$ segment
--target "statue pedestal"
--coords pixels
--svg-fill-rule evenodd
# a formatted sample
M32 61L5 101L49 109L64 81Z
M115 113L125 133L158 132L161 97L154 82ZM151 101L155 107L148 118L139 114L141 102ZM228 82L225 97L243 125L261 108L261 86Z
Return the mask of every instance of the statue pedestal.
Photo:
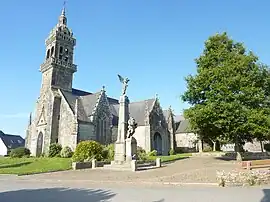
M135 138L133 137L129 137L131 138L127 138L126 141L126 161L128 161L128 162L133 160L132 158L135 153L136 155L137 149L137 142Z
M125 162L125 156L126 158L125 153L126 147L125 142L116 142L115 145L114 163L117 164L123 164L124 160Z

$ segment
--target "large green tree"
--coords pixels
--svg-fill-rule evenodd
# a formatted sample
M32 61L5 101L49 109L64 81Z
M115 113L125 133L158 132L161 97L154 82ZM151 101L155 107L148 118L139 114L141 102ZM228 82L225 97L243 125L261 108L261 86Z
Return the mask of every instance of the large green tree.
M197 75L190 75L185 78L187 83L187 90L182 96L183 101L187 102L192 106L184 112L185 117L189 119L193 130L199 134L203 138L208 138L212 140L221 140L227 142L233 142L238 146L244 143L244 141L252 141L255 137L259 140L264 140L268 138L270 129L269 110L270 74L267 66L259 64L258 57L251 52L247 52L242 43L236 42L229 38L226 33L222 33L210 37L205 43L205 47L201 56L195 60L197 65Z

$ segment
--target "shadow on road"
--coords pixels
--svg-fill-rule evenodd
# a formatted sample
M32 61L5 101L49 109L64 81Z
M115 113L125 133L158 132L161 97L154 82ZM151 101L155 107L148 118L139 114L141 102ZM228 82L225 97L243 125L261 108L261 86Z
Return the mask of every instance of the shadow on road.
M263 202L269 202L270 200L270 189L263 189L264 196L262 200L260 201Z
M59 188L48 188L44 189L27 189L23 190L11 191L0 193L0 201L3 202L15 202L19 201L34 202L51 202L55 201L70 202L99 202L104 200L105 201L114 197L116 194L108 190L96 189L79 189Z

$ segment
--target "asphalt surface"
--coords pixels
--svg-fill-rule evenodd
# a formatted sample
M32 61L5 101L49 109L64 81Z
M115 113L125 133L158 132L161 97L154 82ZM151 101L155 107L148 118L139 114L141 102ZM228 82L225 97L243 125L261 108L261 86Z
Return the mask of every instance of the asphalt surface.
M55 180L56 181L41 181L21 180L15 177L0 177L0 202L56 202L60 201L67 202L103 202L107 201L116 202L192 202L243 202L270 202L270 187L234 188L225 188L200 186L146 186L138 184L136 185L120 184L104 184L80 182L63 182Z

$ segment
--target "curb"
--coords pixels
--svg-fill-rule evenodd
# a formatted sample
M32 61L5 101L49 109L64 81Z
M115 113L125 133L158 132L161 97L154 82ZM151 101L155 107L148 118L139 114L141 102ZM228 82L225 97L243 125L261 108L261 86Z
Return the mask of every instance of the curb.
M137 184L156 185L165 185L182 186L190 186L194 185L201 186L211 186L218 187L218 183L208 183L192 182L188 183L176 182L163 182L139 181L140 182L132 181L104 181L86 180L75 180L77 179L69 180L61 180L53 179L55 180L47 179L22 179L20 180L33 182L35 181L50 182L54 182L65 183L63 182L81 183L85 182L86 183L91 183L98 184L96 183L107 184L123 184L121 185L128 184L132 184L137 185Z

